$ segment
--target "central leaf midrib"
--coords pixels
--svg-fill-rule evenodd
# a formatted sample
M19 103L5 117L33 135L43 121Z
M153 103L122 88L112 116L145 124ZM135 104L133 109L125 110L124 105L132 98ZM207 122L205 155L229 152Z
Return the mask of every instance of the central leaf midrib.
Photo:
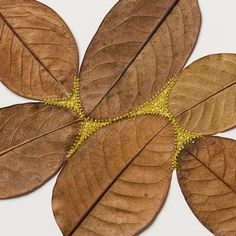
M139 49L138 49L136 53L131 59L127 65L124 69L122 73L118 76L111 86L107 91L101 98L98 102L89 113L89 115L91 115L95 109L99 106L104 99L114 87L118 82L124 75L143 50L161 26L165 20L169 15L179 1L180 0L174 0L165 13L160 19L157 24L147 37L147 38L141 45Z
M170 123L167 120L166 124L159 128L159 129L143 146L130 160L113 179L99 196L95 200L94 202L82 216L78 222L75 226L68 234L68 236L72 236L87 217L105 195L116 182L120 177L130 166L139 156L140 153L145 149L147 145L149 145L158 134Z
M46 66L39 58L28 46L20 36L14 29L6 18L0 10L0 17L2 20L12 32L18 39L22 44L30 53L41 66L46 70L56 83L59 87L64 93L64 94L68 95L68 92L62 85L54 76L49 70Z

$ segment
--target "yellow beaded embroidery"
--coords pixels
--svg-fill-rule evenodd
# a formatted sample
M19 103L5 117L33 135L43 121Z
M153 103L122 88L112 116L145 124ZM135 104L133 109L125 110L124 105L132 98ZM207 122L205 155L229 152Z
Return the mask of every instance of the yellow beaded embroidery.
M177 168L177 158L184 146L186 144L201 136L200 134L188 131L179 126L177 121L175 117L171 112L169 108L169 95L178 78L176 75L174 78L170 80L162 90L149 101L144 104L138 108L131 112L122 116L111 119L105 120L94 120L87 118L83 110L80 99L79 94L79 79L77 78L75 79L73 93L68 96L68 97L60 99L49 99L45 100L45 104L50 105L56 106L72 110L77 113L82 122L81 126L80 131L74 143L67 154L67 158L70 159L71 157L79 148L86 140L89 137L95 133L100 129L115 122L140 116L147 115L160 115L160 116L168 119L173 126L175 133L175 151L172 158L172 164L173 168Z
M112 123L111 121L101 121L97 120L85 119L82 124L81 127L80 131L74 143L70 149L67 155L67 157L69 160L74 153L75 153L88 137L95 133L100 129Z
M76 78L74 80L74 85L73 92L66 97L61 99L45 99L44 102L47 105L57 106L63 108L70 109L77 113L79 116L79 118L85 118L85 114L82 108L82 107L79 95L79 80L80 79Z
M166 85L161 91L161 92L156 95L148 102L147 102L139 108L129 114L129 117L135 117L143 115L159 115L162 117L166 118L170 121L173 126L175 134L175 151L172 158L172 164L173 168L177 168L177 158L184 146L186 144L200 137L201 137L201 135L197 133L187 131L179 126L175 117L171 112L169 108L169 96L172 89L176 82L177 82L178 78L177 76L174 76Z

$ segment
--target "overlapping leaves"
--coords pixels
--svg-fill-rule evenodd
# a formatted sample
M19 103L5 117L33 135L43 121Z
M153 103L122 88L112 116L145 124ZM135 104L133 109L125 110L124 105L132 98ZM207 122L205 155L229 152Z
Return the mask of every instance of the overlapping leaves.
M208 56L195 62L181 72L195 45L200 27L200 15L197 0L120 0L105 18L93 39L86 53L79 75L81 84L80 93L81 100L86 116L82 117L73 111L45 105L41 103L20 105L0 109L0 198L8 198L27 193L41 185L57 171L60 167L64 166L58 178L53 195L53 208L56 220L64 235L133 235L147 227L159 212L166 198L169 189L172 173L171 158L175 149L175 133L168 119L157 116L145 115L115 122L99 130L86 141L73 156L69 162L65 157L79 132L82 123L89 118L100 119L112 119L134 110L153 97L177 73L178 79L169 96L169 108L180 126L186 130L207 135L216 133L234 127L236 123L236 56L232 54L225 54ZM2 1L0 8L0 22L1 32L0 53L6 57L1 58L0 80L9 88L20 95L34 99L63 98L73 91L73 77L77 76L78 57L75 42L68 28L58 15L44 5L32 0L19 1ZM216 234L220 235L224 232L236 232L234 227L227 227L235 218L234 204L235 196L232 177L235 172L235 164L227 165L223 172L224 176L218 175L224 167L222 159L235 163L236 159L233 150L234 141L223 141L217 138L208 138L209 142L200 141L187 148L180 158L178 174L182 189L190 206L202 222ZM230 194L223 199L227 202L221 210L217 208L222 199L216 195L212 204L207 203L208 196L214 188L208 188L213 180L214 175L216 190ZM196 180L195 168L199 168L203 173L204 183ZM201 192L193 194L194 189L209 192L203 196ZM209 218L204 216L218 210L219 214L215 213ZM211 152L205 153L206 147L210 146ZM210 159L215 157L214 161L212 168ZM227 206L231 210L226 214Z

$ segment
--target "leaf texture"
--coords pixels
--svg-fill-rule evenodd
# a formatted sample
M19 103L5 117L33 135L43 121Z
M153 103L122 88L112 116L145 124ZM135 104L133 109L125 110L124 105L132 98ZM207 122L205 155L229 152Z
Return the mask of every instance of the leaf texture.
M149 116L119 122L100 130L85 143L65 167L60 174L55 187L53 195L53 209L57 222L61 229L64 235L132 235L140 231L149 224L160 210L164 202L168 192L172 176L171 155L174 148L174 134L171 126L167 126L163 128L167 122L164 118Z
M221 236L234 236L236 233L236 181L235 177L236 163L236 141L217 137L208 137L198 141L194 144L189 145L182 154L179 160L178 177L180 185L186 200L195 215L214 235Z
M74 139L78 132L79 124L74 113L37 103L18 105L6 108L0 110L0 198L6 198L18 196L30 192L44 183L59 170L65 161L66 154L68 150L73 143Z
M61 97L72 91L73 85L73 77L78 74L78 52L75 41L69 29L62 19L50 8L34 0L0 0L0 54L5 56L0 57L1 70L0 71L0 79L3 84L16 93L22 96L40 100L44 98Z
M198 60L182 71L179 77L179 80L173 89L170 95L169 107L173 114L176 116L180 126L188 130L196 132L200 132L205 135L218 133L234 127L236 124L236 54L219 54L215 55L211 55Z
M83 62L80 73L81 83L81 94L82 102L86 112L95 118L111 118L125 113L141 105L150 98L165 85L166 81L176 74L180 72L191 53L195 45L199 31L200 25L200 13L197 0L121 0L110 12L105 18L93 39L88 49Z

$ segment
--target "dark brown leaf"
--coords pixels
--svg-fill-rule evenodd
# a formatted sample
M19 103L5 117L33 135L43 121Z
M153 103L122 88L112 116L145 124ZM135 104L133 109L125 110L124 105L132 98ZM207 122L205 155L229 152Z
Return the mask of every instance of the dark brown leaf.
M78 132L79 124L74 113L65 110L47 106L39 103L33 104L18 105L6 108L0 110L0 198L8 198L24 194L33 190L41 185L45 182L58 171L65 161L67 151L73 143L74 139Z
M110 12L106 17L88 48L80 73L81 83L81 94L82 100L86 113L97 118L111 118L127 112L142 104L155 94L173 75L179 73L185 64L193 49L197 38L200 26L200 14L197 0L121 0Z
M37 99L56 97L60 97L72 91L73 85L73 77L77 75L78 71L78 53L75 41L69 29L62 19L50 8L34 0L0 0L0 63L1 67L0 72L0 79L4 85L19 95L30 98Z
M204 135L213 134L224 131L233 127L236 125L236 54L220 54L216 55L211 55L198 60L182 71L179 77L179 80L171 92L169 104L171 112L175 115L180 126L190 131L199 132Z
M211 231L216 235L221 236L234 236L236 233L236 181L235 177L236 169L236 141L217 137L208 137L198 141L194 144L189 145L182 154L179 160L178 177L180 185L186 200L194 213L201 222Z
M159 212L166 198L169 188L172 174L171 157L174 146L174 134L171 126L164 127L167 122L165 119L153 116L141 117L116 123L100 130L85 143L61 172L54 190L53 199L53 208L56 219L64 235L107 235L111 236L124 235L132 235L138 232L148 225Z

